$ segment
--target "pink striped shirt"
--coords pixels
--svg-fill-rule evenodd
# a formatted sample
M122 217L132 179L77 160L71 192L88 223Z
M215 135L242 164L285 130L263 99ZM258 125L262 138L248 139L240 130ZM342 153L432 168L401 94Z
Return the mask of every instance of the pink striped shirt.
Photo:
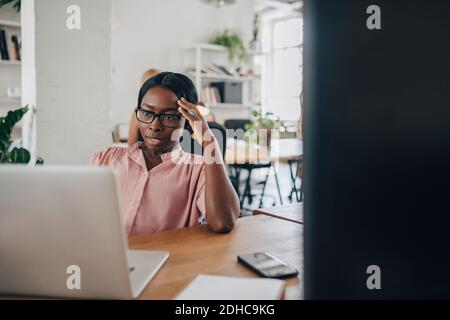
M110 147L103 151L95 154L91 160L92 165L99 166L109 166L115 169L119 182L122 202L122 220L128 235L144 234L171 229L176 229L194 226L201 222L205 218L205 165L203 157L185 152L179 147L161 156L162 163L148 171L142 150L141 151L136 143L133 147Z

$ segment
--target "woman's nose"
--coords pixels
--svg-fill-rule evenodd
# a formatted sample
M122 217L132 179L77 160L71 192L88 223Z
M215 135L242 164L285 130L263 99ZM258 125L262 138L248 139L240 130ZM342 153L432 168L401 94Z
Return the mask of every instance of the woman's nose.
M149 128L153 129L154 130L162 128L161 121L160 123L159 117L155 117L152 123L149 124Z

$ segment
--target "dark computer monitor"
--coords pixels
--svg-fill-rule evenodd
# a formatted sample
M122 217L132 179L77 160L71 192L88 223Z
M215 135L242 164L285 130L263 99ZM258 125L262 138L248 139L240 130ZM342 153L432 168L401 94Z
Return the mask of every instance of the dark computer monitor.
M450 298L450 1L382 0L306 0L304 6L304 69L305 75L304 154L305 201L304 206L304 277L305 299L348 299ZM373 20L376 9L367 10L372 4L380 8L381 24Z

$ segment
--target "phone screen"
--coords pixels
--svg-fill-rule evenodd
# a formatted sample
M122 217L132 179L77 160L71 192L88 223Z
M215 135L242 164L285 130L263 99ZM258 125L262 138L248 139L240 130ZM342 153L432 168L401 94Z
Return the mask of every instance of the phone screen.
M286 264L277 258L270 254L266 252L258 252L260 253L247 254L238 256L238 260L246 265L261 275L265 277L279 278L284 277L297 275L298 271L294 268Z

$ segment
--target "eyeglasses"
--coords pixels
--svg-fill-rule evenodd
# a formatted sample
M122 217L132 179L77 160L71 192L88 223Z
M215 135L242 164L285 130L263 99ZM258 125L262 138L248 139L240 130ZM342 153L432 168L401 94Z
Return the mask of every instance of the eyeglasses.
M139 107L135 109L136 115L138 121L147 124L152 124L156 117L158 117L160 122L162 126L170 128L174 128L178 127L179 120L182 118L182 115L172 114L157 114L154 112L146 110L139 108Z

